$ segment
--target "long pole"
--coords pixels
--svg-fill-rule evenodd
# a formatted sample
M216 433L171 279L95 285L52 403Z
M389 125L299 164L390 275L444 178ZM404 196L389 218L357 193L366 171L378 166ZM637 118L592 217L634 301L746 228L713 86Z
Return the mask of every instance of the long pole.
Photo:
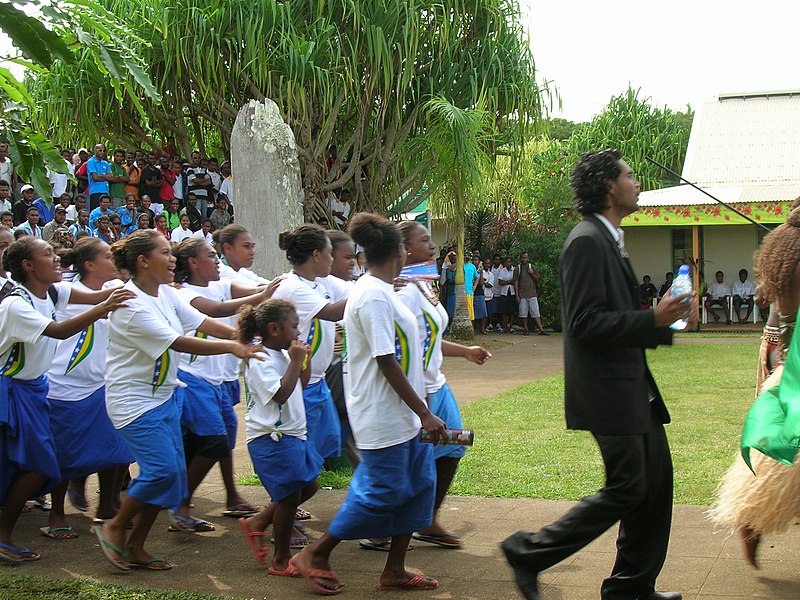
M705 190L701 188L664 165L645 155L645 159L655 165L678 178L685 183L709 197L746 220L764 229L769 232L771 229L765 225L753 219L721 200L720 200Z

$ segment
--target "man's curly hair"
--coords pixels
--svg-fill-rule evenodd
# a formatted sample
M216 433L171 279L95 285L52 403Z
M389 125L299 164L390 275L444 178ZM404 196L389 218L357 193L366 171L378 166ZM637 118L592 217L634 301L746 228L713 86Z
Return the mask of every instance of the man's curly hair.
M575 207L583 216L603 212L607 207L607 195L609 191L609 181L617 179L621 173L619 162L622 158L620 152L614 148L600 151L584 153L577 162L572 172L571 179Z
M755 271L760 290L771 303L782 297L786 298L791 292L795 274L800 264L800 208L796 207L800 205L799 198L791 205L794 207L787 218L786 222L776 228L764 238L757 252L757 265Z

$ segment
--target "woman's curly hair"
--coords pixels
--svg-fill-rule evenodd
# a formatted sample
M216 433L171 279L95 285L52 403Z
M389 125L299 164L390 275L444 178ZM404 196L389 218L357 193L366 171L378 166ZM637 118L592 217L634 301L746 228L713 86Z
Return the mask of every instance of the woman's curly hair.
M584 215L596 214L604 211L607 207L607 195L609 191L609 181L617 179L622 172L618 162L622 159L620 152L614 148L600 151L584 153L577 162L571 174L571 184L574 196L574 203L577 210Z
M800 197L793 202L792 209L785 223L776 228L764 238L756 254L756 266L755 273L758 281L759 289L769 302L773 302L790 294L795 274L800 266Z

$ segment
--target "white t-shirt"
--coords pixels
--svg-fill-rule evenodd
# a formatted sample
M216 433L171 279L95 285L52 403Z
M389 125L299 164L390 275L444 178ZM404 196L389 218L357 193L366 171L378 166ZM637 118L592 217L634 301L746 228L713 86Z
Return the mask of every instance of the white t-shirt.
M118 309L109 316L109 341L106 367L106 405L109 416L116 429L121 429L146 412L161 405L170 398L176 385L176 377L179 359L177 352L169 348L177 338L197 328L206 317L182 299L176 290L166 285L160 285L157 298L140 290L131 279L125 284L125 288L135 293L136 297L126 301L127 307Z
M483 270L484 283L484 297L487 302L493 298L494 294L494 277L491 271ZM486 285L487 283L491 285L491 288Z
M742 298L746 298L749 296L755 296L755 287L753 283L749 281L742 282L738 280L732 285L732 295L737 295Z
M225 379L225 366L229 355L215 355L211 356L193 355L181 353L179 368L216 386L221 385ZM200 297L216 302L222 302L232 299L231 287L232 282L228 281L210 281L207 287L196 286L184 283L179 291L182 298L190 304L195 298ZM188 334L196 337L207 338L205 334L195 331ZM212 337L208 339L219 339Z
M442 337L448 323L448 314L440 301L435 306L426 298L425 294L416 283L409 283L398 292L398 296L406 307L417 317L417 326L419 343L422 353L423 368L426 390L427 394L435 393L447 382L441 370L443 361L442 346ZM420 286L427 287L427 282L419 282ZM433 292L428 288L428 294L433 298Z
M424 400L425 396L421 349L418 339L416 318L395 294L392 285L367 274L360 278L354 286L345 309L344 320L347 337L347 353L343 363L348 417L357 447L364 450L385 448L405 442L418 435L421 425L419 418L400 398L380 371L376 357L388 355L395 356L417 394Z
M232 176L231 176L224 179L220 185L219 189L219 193L223 194L228 198L229 204L233 205L233 197Z
M183 175L179 173L176 176L175 181L172 186L173 190L173 197L183 200Z
M12 185L13 164L10 158L6 157L4 161L0 161L0 180L4 180L11 185Z
M181 226L172 231L170 237L171 241L175 243L179 243L185 239L193 237L193 232L188 228L184 230Z
M213 244L213 237L210 232L205 234L203 233L202 228L193 233L191 237L205 239L208 244ZM229 268L233 273L237 273L235 271L226 265L220 264L220 271L223 266Z
M503 267L499 269L496 281L503 280L508 280L513 281L515 272L515 268L513 266L509 269ZM513 284L501 284L499 292L501 296L515 295L515 292Z
M726 284L722 283L721 284L714 281L708 286L707 293L712 299L721 299L722 297L731 295L730 288Z
M318 382L324 375L333 358L333 350L335 339L335 322L317 318L316 315L326 306L332 302L332 285L327 278L317 278L313 282L305 279L295 273L289 272L273 294L273 298L289 300L294 304L299 318L299 339L308 343L311 348L310 373L309 385Z
M157 217L160 214L164 211L164 206L163 204L158 202L152 201L151 203L150 210L152 210Z
M11 201L7 199L3 199L0 203L0 212L12 212L13 209Z
M51 185L51 198L59 198L66 190L69 179L69 175L74 175L74 167L70 162L65 161L67 166L68 174L62 174L48 169L46 170L49 181Z
M290 363L288 353L283 350L265 349L266 357L264 361L250 360L245 368L245 377L247 385L246 441L249 442L257 438L277 431L290 436L306 439L306 418L301 385L299 378L291 395L282 406L271 400L280 388L282 378L286 372Z
M78 401L86 398L105 384L106 355L108 336L108 320L104 318L96 321L80 332L65 340L58 340L56 352L48 371L49 387L48 398L64 401ZM91 308L91 305L69 304L56 310L56 321L63 321L76 316ZM88 292L94 291L80 282L79 278L75 278L71 284L75 289ZM121 285L123 281L116 279L103 285L104 289Z
M62 310L68 303L71 291L70 284L58 283L56 287L58 292L57 304L55 306L48 293L42 300L21 285L33 304L23 297L17 296L6 297L0 304L0 374L22 380L34 380L48 371L57 347L57 339L42 335L48 325L55 320L57 310Z
M220 280L224 281L228 281L244 287L256 287L270 282L260 277L253 272L245 268L240 268L237 272L223 261L219 265ZM233 381L238 379L239 375L241 360L233 355L225 355L225 381ZM238 315L234 315L220 320L222 320L233 327L237 326Z

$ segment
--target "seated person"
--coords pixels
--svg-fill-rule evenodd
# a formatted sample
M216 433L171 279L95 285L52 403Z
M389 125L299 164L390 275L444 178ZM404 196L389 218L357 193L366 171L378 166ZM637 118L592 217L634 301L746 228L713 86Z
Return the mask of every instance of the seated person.
M753 283L747 280L748 272L745 268L739 271L739 280L734 283L732 288L734 315L738 318L740 323L746 323L749 319L754 308L755 287ZM744 319L741 318L740 307L747 306L747 312Z
M658 297L659 303L663 297L671 286L673 282L673 272L667 272L665 275L665 281L660 288L658 292Z
M658 295L658 291L655 286L651 283L651 279L649 275L645 275L642 279L642 283L640 286L641 306L642 310L652 308L653 299Z
M724 282L724 275L722 271L717 271L715 276L717 280L709 285L704 305L706 309L713 317L715 322L719 322L719 316L712 308L712 306L721 306L726 320L726 324L731 324L731 321L728 308L728 298L731 293L730 289Z

